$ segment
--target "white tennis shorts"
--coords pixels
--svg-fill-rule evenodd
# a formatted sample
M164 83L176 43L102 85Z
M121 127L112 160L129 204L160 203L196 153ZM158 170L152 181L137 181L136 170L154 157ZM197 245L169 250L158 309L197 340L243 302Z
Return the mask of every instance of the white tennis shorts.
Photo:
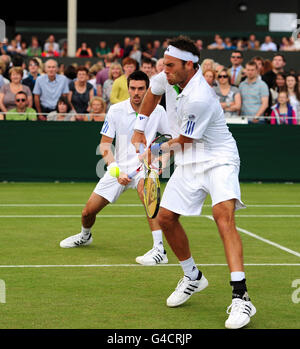
M201 215L202 208L205 200L208 194L211 196L213 206L221 202L236 198L236 210L246 207L241 200L240 186L238 177L239 175L239 165L220 165L207 170L203 172L194 172L191 165L185 166L178 166L175 170L168 182L164 191L160 206L178 214L187 216L194 215Z
M138 184L141 179L144 179L144 171L141 171L137 173L137 174L131 181L128 185L124 186L118 183L118 182L117 178L113 177L107 171L105 174L99 181L94 190L95 193L103 197L111 203L115 202L123 192L129 189L137 189Z

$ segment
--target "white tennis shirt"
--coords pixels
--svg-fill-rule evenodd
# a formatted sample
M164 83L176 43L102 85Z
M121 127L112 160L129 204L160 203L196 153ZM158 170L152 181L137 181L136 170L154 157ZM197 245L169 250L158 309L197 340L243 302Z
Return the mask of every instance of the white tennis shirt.
M200 68L184 88L181 93L177 94L173 86L168 83L164 71L157 75L151 82L151 92L156 95L160 95L166 92L166 105L170 128L176 138L180 134L193 139L192 146L186 146L184 152L176 154L176 165L185 165L193 163L202 163L202 169L206 169L223 164L235 164L239 165L239 155L236 143L226 123L222 107L214 91L208 84L202 74Z
M121 170L126 173L130 173L137 169L141 164L139 160L134 145L130 142L134 131L134 127L137 115L132 106L129 99L110 106L100 133L115 140L114 157ZM170 133L166 111L162 106L158 105L150 116L145 131L145 135L147 142L147 147L156 136L157 132L161 134Z

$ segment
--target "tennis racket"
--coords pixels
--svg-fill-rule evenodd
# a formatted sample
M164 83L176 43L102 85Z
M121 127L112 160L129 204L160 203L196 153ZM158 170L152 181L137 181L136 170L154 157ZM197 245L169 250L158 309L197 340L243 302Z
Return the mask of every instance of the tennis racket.
M137 170L127 176L130 178L134 177L137 173L143 169L145 174L144 185L144 203L148 217L151 218L155 218L158 212L160 203L160 184L159 177L160 165L156 166L151 164L150 166L148 162L144 157L141 166ZM155 144L160 144L168 141L172 138L169 134L164 134L157 137L153 140L148 148L151 148ZM140 144L140 154L144 153L145 150L143 144ZM159 153L155 155L159 155Z

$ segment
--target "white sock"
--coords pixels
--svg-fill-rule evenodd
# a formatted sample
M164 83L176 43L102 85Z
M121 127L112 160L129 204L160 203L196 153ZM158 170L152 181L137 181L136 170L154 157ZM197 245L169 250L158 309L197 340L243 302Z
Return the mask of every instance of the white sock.
M244 279L245 279L245 273L241 271L237 271L235 272L231 272L231 281L240 281Z
M183 270L185 276L189 277L192 281L196 280L199 274L199 271L193 259L193 257L190 257L190 258L184 261L180 261L181 266Z
M88 239L88 238L91 233L91 228L84 228L82 225L81 233L83 237L84 238Z
M152 231L153 241L153 247L159 248L158 249L162 252L164 252L163 241L162 230L155 230L157 231Z

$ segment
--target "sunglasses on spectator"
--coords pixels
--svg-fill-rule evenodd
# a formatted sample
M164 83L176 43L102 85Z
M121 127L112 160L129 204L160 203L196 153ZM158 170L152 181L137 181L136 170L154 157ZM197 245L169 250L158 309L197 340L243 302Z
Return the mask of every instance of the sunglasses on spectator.
M219 75L218 77L219 79L222 78L228 78L228 75Z
M16 102L25 102L26 101L25 97L24 99L16 99Z
M243 57L239 56L231 56L231 58L235 58L240 59Z

